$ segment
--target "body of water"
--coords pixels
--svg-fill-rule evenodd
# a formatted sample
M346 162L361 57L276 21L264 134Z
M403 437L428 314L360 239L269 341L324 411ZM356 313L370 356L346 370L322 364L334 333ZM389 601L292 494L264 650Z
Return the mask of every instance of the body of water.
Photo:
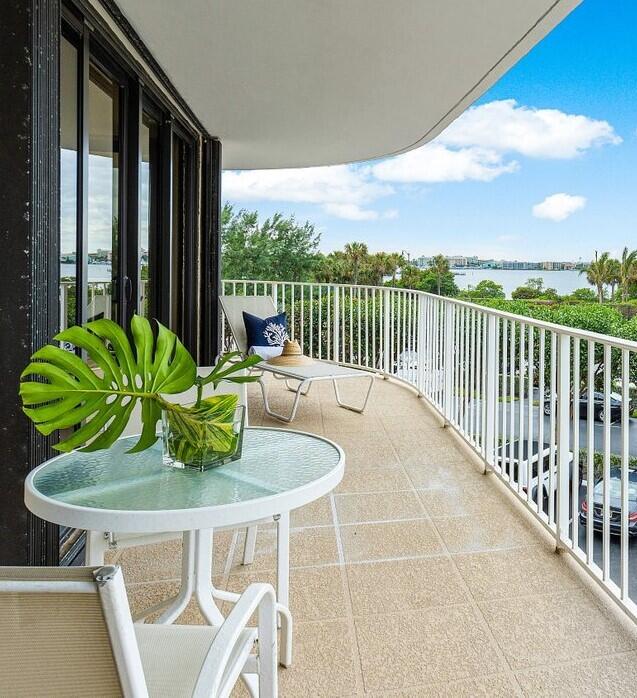
M510 297L512 290L526 283L529 278L543 277L545 286L555 288L559 295L567 295L576 289L588 286L585 276L576 271L512 270L490 269L464 269L462 270L454 270L456 284L461 289L467 289L469 285L476 286L482 279L489 279L503 286L506 296ZM110 265L102 264L88 264L88 275L89 281L110 282L112 278ZM61 264L61 276L75 276L75 266L71 264Z
M491 280L502 286L508 299L512 291L518 287L525 284L529 278L543 278L545 287L555 289L559 295L566 295L579 288L589 287L585 275L576 270L555 271L535 270L472 269L471 269L453 270L457 286L462 290L467 289L469 285L474 287L481 281L485 279Z

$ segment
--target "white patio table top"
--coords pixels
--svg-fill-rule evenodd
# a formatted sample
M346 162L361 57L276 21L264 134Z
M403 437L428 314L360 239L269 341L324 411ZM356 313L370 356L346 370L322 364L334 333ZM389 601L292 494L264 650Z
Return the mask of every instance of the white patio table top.
M243 524L301 507L331 491L342 480L344 457L341 447L322 437L297 431L263 427L245 428L242 456L239 460L205 472L170 467L163 464L161 442L140 454L125 453L136 441L136 436L119 439L110 449L89 453L77 451L51 459L31 472L25 482L25 502L28 508L39 517L58 524L91 530L144 533L224 527Z

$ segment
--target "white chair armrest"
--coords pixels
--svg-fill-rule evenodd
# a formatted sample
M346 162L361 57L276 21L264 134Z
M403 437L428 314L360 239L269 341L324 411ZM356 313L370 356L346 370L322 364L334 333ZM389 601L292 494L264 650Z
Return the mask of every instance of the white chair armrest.
M243 593L217 633L211 645L201 669L193 694L193 698L201 698L220 694L221 684L226 673L226 665L231 658L236 645L252 614L258 609L259 685L259 698L275 698L277 694L277 645L276 600L274 589L270 584L260 583L252 583Z

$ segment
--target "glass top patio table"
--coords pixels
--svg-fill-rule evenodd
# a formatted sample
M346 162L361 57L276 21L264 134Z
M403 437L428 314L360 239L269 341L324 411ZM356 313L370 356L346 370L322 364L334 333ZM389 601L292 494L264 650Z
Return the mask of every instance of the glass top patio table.
M344 458L341 448L323 437L285 429L252 427L245 429L242 456L239 460L204 472L170 467L163 463L161 441L142 453L130 454L125 452L136 442L137 437L120 438L110 449L90 453L74 452L57 457L40 466L28 476L25 486L25 502L30 510L42 518L59 524L92 530L117 530L123 532L145 532L191 530L237 524L294 509L322 496L333 489L343 476Z

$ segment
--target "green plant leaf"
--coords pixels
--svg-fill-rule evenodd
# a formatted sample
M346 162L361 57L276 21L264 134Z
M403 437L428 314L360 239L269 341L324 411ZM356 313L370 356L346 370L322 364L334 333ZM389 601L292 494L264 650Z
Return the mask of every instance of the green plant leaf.
M195 384L196 364L177 336L159 323L156 341L147 319L135 315L131 322L132 345L123 329L112 320L102 319L88 323L83 327L71 327L59 333L55 339L61 342L68 342L85 351L96 370L88 366L76 355L53 345L48 345L37 351L23 372L20 393L25 414L33 421L40 432L47 435L56 430L82 425L67 438L57 444L56 449L66 451L83 446L86 452L109 447L122 433L136 405L141 401L142 435L132 451L143 450L156 441L156 423L161 416L161 407L167 404L159 395L184 392Z

